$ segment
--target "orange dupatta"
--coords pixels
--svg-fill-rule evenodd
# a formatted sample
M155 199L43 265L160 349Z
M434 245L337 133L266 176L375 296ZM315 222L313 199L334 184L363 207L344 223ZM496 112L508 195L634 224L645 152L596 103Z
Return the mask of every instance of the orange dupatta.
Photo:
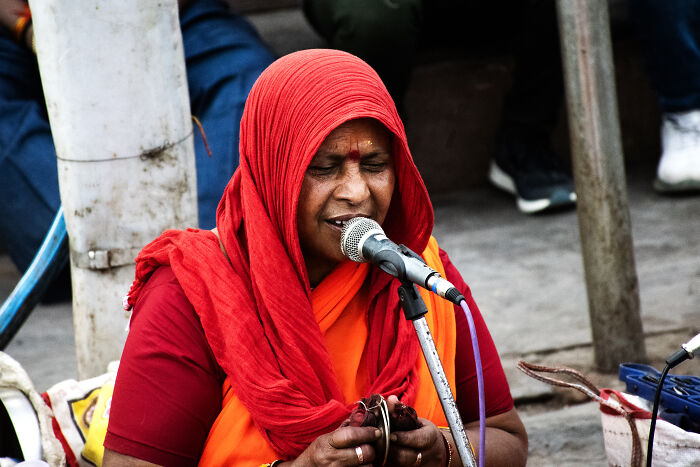
M367 321L367 288L363 287L370 265L347 261L339 266L312 291L311 298L312 308L328 349L339 385L343 390L346 404L351 406L366 394L368 376L363 362L365 345L368 336ZM200 462L204 466L248 466L271 462L279 457L258 430L249 412L234 393L227 377L223 388L224 394L223 407L211 429ZM454 309L451 303L423 289L419 289L429 311L425 316L452 391L455 395L455 369L456 333ZM420 417L426 418L441 427L447 424L425 360L421 353L416 362L418 369L419 385L414 407ZM439 256L439 249L436 240L432 236L422 256L427 264L444 276L445 272Z

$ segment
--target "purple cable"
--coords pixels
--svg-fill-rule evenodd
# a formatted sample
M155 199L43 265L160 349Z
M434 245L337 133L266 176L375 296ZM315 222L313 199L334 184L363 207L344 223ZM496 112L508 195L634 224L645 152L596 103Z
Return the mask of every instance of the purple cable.
M485 402L483 376L483 372L480 355L478 341L475 326L471 312L465 300L461 300L460 304L465 313L470 331L477 375L478 396L479 406L479 418L480 422L479 427L479 451L478 462L480 467L484 467L485 451Z

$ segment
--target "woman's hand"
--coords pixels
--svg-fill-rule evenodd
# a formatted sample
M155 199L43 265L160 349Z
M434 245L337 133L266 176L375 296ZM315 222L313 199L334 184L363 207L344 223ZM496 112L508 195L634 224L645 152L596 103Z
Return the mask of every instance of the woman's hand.
M419 420L423 425L421 428L410 431L399 431L391 433L389 457L387 464L392 465L410 467L444 467L447 462L447 455L442 435L437 427L427 419L419 418Z
M422 426L417 429L409 431L394 431L390 437L390 449L387 465L392 465L408 467L445 467L448 457L442 435L436 425L427 419L420 418L418 419ZM396 396L392 395L387 398L389 412L393 413L395 406L399 401Z
M294 467L321 466L371 466L376 454L371 444L378 440L381 432L375 427L348 427L339 428L330 433L322 435L315 439L301 455L289 465Z

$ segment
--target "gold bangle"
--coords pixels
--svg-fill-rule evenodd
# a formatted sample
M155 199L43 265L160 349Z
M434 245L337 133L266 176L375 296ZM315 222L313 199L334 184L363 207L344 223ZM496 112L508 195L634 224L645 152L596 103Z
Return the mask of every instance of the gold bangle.
M476 452L474 448L474 445L470 442L472 441L468 439L470 449L473 455L476 457ZM447 427L439 426L438 428L447 432L451 433L451 431L449 427Z
M446 467L450 467L452 459L452 448L443 429L440 429L440 432L443 438L447 454L448 454L448 458L447 460Z

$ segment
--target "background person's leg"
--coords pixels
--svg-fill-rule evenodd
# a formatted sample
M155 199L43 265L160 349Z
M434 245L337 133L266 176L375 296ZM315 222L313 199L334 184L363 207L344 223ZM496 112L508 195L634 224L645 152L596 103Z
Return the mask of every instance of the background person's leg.
M514 194L521 212L532 213L574 205L576 199L572 177L564 170L559 157L553 152L551 140L563 99L563 76L555 0L528 0L519 2L510 2L509 20L512 32L512 49L515 60L515 68L512 88L507 95L502 112L501 123L489 174L489 178L496 186Z
M15 43L3 29L0 36L0 134L0 243L20 271L24 271L32 260L53 220L60 205L55 151L47 117L38 69L35 57L27 48Z
M213 156L209 158L200 134L195 134L195 149L197 170L200 226L210 228L214 226L215 211L223 191L238 163L239 122L249 89L262 70L273 60L272 54L262 43L254 29L242 18L229 12L226 5L216 0L199 0L181 14L181 19L191 100L192 113L202 122ZM0 205L0 242L20 271L24 271L42 242L60 204L55 151L48 121L36 59L28 49L16 44L3 29L0 35L0 123L0 195L3 201Z
M700 1L694 0L629 0L629 10L636 26L643 53L646 60L652 84L658 95L659 103L662 112L680 112L700 108Z
M638 34L647 63L652 84L657 94L662 117L662 154L654 187L661 192L692 191L700 190L700 0L629 0L630 12L638 30Z
M528 0L514 3L511 19L513 33L511 47L515 60L515 67L512 87L506 98L503 111L501 129L506 134L524 134L543 139L549 139L556 125L563 98L563 77L555 3L553 0Z
M422 27L422 13L421 0L340 0L336 1L318 0L304 0L304 11L310 23L322 37L328 41L331 47L349 52L363 59L377 71L393 98L403 117L403 101L410 77Z
M272 52L266 47L252 26L242 16L229 12L227 5L215 0L197 0L181 14L181 21L192 113L202 124L212 156L208 156L203 139L195 127L195 146L200 228L209 229L214 227L216 210L225 187L239 163L239 126L246 99L250 89L259 75L274 59Z
M439 45L453 50L478 48L484 50L502 49L515 55L516 69L513 87L506 98L495 161L499 176L496 185L516 195L519 207L526 212L535 212L562 206L572 206L575 200L573 179L555 166L556 157L551 148L550 138L559 114L563 86L556 16L554 0L535 0L490 2L435 0L420 2L416 0L346 0L340 1L304 0L305 12L311 24L334 47L354 53L364 59L377 70L400 108L417 51L421 48Z

